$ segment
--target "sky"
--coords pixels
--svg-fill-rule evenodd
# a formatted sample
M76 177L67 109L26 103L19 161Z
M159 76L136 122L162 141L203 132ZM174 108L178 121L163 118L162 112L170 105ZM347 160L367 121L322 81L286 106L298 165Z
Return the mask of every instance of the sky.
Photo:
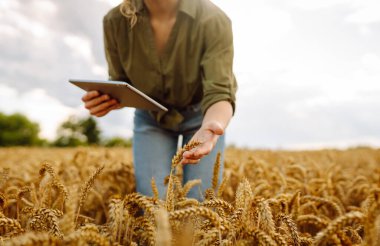
M226 132L227 143L242 147L256 148L291 149L343 148L364 145L380 147L380 45L380 0L213 0L230 18L233 25L235 54L234 61L234 71L239 85L235 114ZM42 138L54 139L57 127L71 115L89 116L80 99L84 92L66 82L70 78L107 79L107 65L104 56L102 30L102 17L120 0L27 0L0 0L0 111L7 114L21 112L40 125ZM121 109L97 120L105 137L117 136L131 137L133 109Z

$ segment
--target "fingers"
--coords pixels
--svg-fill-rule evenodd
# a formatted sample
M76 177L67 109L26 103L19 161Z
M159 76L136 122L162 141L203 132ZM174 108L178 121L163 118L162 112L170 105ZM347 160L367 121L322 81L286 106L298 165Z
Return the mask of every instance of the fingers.
M192 156L184 157L183 155L183 158L181 162L183 164L196 164L206 155L198 156L190 155Z
M224 131L220 123L216 121L210 121L201 127L201 129L193 136L192 140L197 139L203 143L194 148L188 151L185 151L182 156L183 156L182 164L197 164L202 158L210 153L214 147L218 139L219 135L223 135Z
M183 158L181 162L183 164L198 164L200 160L211 152L213 148L213 144L209 142L207 142L189 151L184 152L183 154Z
M89 101L90 100L99 96L101 94L97 91L90 91L88 92L82 97L82 101L85 102Z
M121 108L120 107L120 106L116 101L116 104L114 104L111 106L107 108L102 110L95 113L92 113L90 114L98 117L101 117L109 113L112 110ZM110 101L112 101L111 99ZM105 102L104 104L106 104Z
M204 156L209 154L212 150L214 145L213 142L209 141L210 142L206 142L195 148L189 151L184 152L183 157L187 159L193 159L191 160L200 159L204 157Z
M96 106L89 108L91 116L92 115L94 115L99 117L103 116L109 112L110 111L119 107L118 102L114 99L110 100L108 100L99 104Z
M207 154L201 154L198 152L194 150L195 151L187 151L183 154L183 158L186 159L192 160L196 160L200 159L206 155Z
M112 110L115 109L121 108L119 103L115 99L111 99L109 95L105 94L101 94L97 91L88 91L82 98L82 100L85 104L85 108L89 110L91 115L99 117L101 117L105 115Z
M85 102L85 108L90 110L95 107L99 105L104 102L109 101L110 99L109 95L105 94L103 95L99 95L90 99L86 101Z
M183 159L181 162L182 165L190 164L195 165L193 164L198 164L200 160L201 159L193 159L195 160L191 159Z

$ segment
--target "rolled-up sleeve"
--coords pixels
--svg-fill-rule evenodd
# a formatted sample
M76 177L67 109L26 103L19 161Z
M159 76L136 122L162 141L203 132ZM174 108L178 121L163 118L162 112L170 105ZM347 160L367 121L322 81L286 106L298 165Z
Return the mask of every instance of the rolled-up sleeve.
M201 60L202 80L203 89L202 110L204 115L208 108L212 105L220 101L226 101L230 102L235 112L235 96L237 88L237 84L233 72L233 39L231 22L227 16L221 14L210 18L204 23L204 53Z
M109 80L113 80L124 81L128 82L129 81L121 62L118 51L117 44L115 37L115 28L110 19L107 15L103 19L103 34L104 42L105 56L107 61L108 67Z

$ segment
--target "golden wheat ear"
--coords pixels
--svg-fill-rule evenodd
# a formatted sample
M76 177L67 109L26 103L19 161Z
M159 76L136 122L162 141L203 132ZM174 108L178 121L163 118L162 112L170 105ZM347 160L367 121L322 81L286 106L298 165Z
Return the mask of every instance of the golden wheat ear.
M171 171L169 177L168 186L166 196L166 202L165 200L167 210L171 212L172 211L174 210L175 202L175 187L174 183L176 182L174 171L177 165L179 165L182 160L182 159L184 152L188 151L200 145L202 143L198 141L191 141L182 148L177 151L176 155L172 158ZM180 194L184 192L179 191L179 195Z
M104 166L102 166L96 169L96 170L90 177L86 182L84 186L81 189L81 191L78 206L77 215L75 220L75 224L78 220L78 219L80 212L81 207L83 206L86 199L90 190L94 183L96 179L104 168Z
M188 151L197 147L198 146L202 144L200 141L190 141L190 142L183 147L184 148L179 149L175 155L172 159L172 168L177 166L181 162L184 152Z
M214 165L213 171L213 175L211 185L212 183L212 189L216 192L217 192L217 188L219 179L219 174L221 163L221 153L219 152L218 151Z

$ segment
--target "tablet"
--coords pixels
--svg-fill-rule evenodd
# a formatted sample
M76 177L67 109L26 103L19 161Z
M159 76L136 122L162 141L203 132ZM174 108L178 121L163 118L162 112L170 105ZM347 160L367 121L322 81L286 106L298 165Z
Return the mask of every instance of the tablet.
M157 111L168 111L168 109L142 92L125 82L121 81L113 81L93 80L69 79L69 82L77 86L86 91L90 91L95 90L103 94L107 94L111 97L115 99L119 102L121 106L127 107L131 107L148 110Z

